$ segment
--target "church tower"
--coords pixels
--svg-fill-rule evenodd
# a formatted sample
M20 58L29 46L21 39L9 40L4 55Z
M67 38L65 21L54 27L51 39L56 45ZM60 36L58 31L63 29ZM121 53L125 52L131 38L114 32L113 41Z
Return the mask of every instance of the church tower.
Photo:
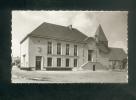
M103 45L107 47L108 47L108 41L106 37L100 24L99 25L95 33L95 38L97 45Z

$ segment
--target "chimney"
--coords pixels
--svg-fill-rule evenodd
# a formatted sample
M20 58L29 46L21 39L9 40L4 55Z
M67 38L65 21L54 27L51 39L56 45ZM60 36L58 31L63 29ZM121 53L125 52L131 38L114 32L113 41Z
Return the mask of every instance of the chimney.
M68 27L71 31L72 29L72 25L69 25Z

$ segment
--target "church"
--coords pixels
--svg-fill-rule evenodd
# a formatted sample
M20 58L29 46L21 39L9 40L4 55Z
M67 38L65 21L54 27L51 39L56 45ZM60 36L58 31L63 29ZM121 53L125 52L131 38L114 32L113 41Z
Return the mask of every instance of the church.
M35 70L72 70L76 69L91 70L95 71L96 70L104 70L117 69L122 67L123 66L123 62L126 58L127 60L127 55L123 49L121 48L117 48L109 47L108 45L108 41L102 28L100 24L95 33L95 37L89 37L84 34L77 29L73 28L72 25L67 26L63 26L44 22L26 36L24 37L20 43L20 50L21 64L20 68L22 69Z

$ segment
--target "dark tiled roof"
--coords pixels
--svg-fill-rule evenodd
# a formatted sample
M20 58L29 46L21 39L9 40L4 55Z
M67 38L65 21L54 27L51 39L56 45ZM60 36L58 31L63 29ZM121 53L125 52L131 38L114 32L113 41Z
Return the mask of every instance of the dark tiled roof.
M97 45L98 48L100 52L104 53L105 54L109 53L109 48L107 46L103 45Z
M96 40L92 37L88 37L83 40L83 41L87 43L91 41L95 41Z
M97 37L99 41L108 41L106 37L100 24L99 25L95 33L95 34Z
M122 59L127 58L127 54L125 52L122 48L111 48L110 46L109 51L110 52L106 54L104 53L99 53L104 57L108 57L110 61L111 60L124 60Z
M72 41L81 42L86 38L87 38L87 36L83 34L83 33L78 30L74 28L69 28L68 26L64 26L48 23L45 22L43 23L29 34L31 36L36 36L45 37L59 39L68 40Z

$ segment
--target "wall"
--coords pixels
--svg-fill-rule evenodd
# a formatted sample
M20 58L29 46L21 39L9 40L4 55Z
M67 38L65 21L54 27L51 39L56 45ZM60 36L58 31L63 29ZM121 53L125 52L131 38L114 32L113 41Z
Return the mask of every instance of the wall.
M30 47L29 52L29 65L30 67L34 67L35 68L36 63L35 65L36 56L42 56L42 64L40 65L44 66L46 63L47 57L46 59L47 52L46 47L47 49L47 45L45 44L47 44L45 40L42 38L38 38L30 37L29 44L29 49ZM39 51L39 48L41 48L41 51Z
M88 62L88 50L93 50L92 54L93 62L96 62L96 59L98 55L99 55L98 50L96 47L96 45L94 41L90 41L90 43L89 41L87 45L84 45L84 63L83 64Z
M99 54L99 50L96 45L95 41L92 41L88 42L88 44L84 46L84 51L85 49L84 56L84 65L88 63L88 50L93 50L92 56L93 60L93 62L100 62L98 63L102 64L103 68L105 67L108 68L109 66L109 58L105 58L103 57ZM91 67L91 63L92 63L91 61L90 65Z
M108 69L110 64L109 62L109 58L105 58L100 56L98 61L104 66Z
M21 51L24 51L21 54L21 55L26 54L26 63L25 61L26 66L23 65L23 62L21 62L23 67L35 67L35 62L36 56L42 56L42 69L44 69L44 67L47 67L47 57L52 57L52 67L56 67L57 65L57 58L61 58L62 59L61 63L61 67L65 67L66 63L65 62L66 58L69 58L70 62L70 67L73 67L74 65L73 59L78 59L78 67L79 67L88 62L88 50L93 50L93 55L92 53L93 58L93 62L99 62L103 65L107 67L109 66L109 60L108 58L104 58L99 55L99 51L96 47L96 45L94 41L91 41L87 44L78 43L62 41L60 40L47 39L43 38L30 37L30 40L29 38L24 41L21 46ZM47 44L49 41L52 42L52 55L48 55L47 52ZM57 43L61 43L62 51L61 49L62 53L61 55L57 55ZM66 55L66 44L70 44L70 51L69 56ZM78 49L78 56L74 56L74 45L77 45ZM38 48L41 48L41 52L40 53ZM23 61L22 57L21 56L21 61ZM30 49L27 48L29 47ZM29 46L28 44L29 42Z
M37 56L41 56L43 57L42 68L47 67L47 57L52 57L52 67L56 67L57 65L57 58L61 58L62 59L61 63L61 67L65 67L66 64L65 63L66 58L69 58L70 60L70 67L73 67L74 63L74 61L73 63L74 58L78 59L78 66L81 66L83 63L83 46L84 48L83 44L79 43L68 42L64 41L57 40L47 39L42 38L30 37L30 41L29 41L30 43L29 48L30 46L29 53L29 57L30 55L29 62L30 60L29 66L31 67L35 67L35 57ZM52 51L52 55L47 54L47 45L49 41L52 42L52 46L53 50ZM61 48L62 53L61 55L57 55L57 43L61 43L61 47L62 49ZM74 45L77 45L78 49L78 56L74 56ZM66 44L70 44L69 50L70 50L69 56L66 55ZM38 52L38 47L39 47L43 50L40 52Z
M108 70L110 65L109 58L108 57L104 57L99 54L98 61L104 66L105 66Z
M29 38L27 38L24 42L20 44L20 49L21 53L20 51L21 61L21 68L28 68L29 66L29 55L28 57L29 53L28 50L29 44L28 46L29 42ZM24 61L23 55L25 55L25 59Z

